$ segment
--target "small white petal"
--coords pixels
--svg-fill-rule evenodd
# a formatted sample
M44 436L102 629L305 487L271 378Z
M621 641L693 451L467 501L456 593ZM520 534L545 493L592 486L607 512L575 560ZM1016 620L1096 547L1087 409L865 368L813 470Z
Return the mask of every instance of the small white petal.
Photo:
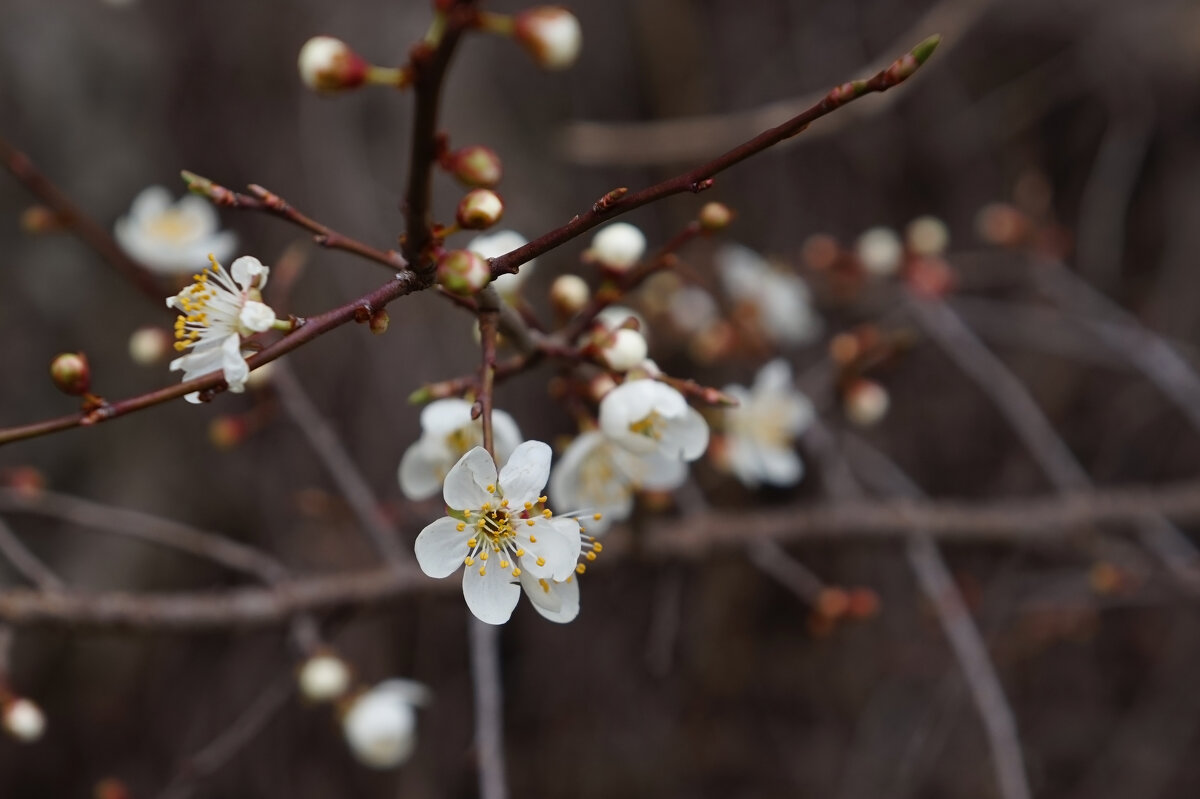
M248 289L253 286L262 289L266 284L269 271L269 267L265 266L256 258L252 256L242 256L235 260L230 267L230 272L235 282L244 290Z
M491 456L481 447L475 447L464 455L450 471L446 478L443 490L444 501L448 507L457 510L477 510L493 499L492 493L487 490L488 485L495 486L497 482L497 472Z
M239 315L239 322L242 327L254 332L261 332L270 328L276 322L276 314L271 307L263 303L255 301L246 301Z
M464 599L472 613L480 620L486 623L495 625L502 624L508 621L519 599L521 589L512 580L510 571L500 568L498 563L476 561L474 565L464 569L463 584Z
M398 471L398 479L401 490L408 499L416 501L434 497L441 491L446 471L441 447L429 447L430 439L422 438L410 446L403 455Z
M660 442L660 451L669 456L674 456L686 461L691 461L700 457L706 449L709 441L709 426L700 413L689 407L684 415L672 420L664 425L662 438Z
M507 462L516 448L524 440L514 419L506 412L498 410L493 410L493 433L496 456L499 463L503 464Z
M528 502L536 502L549 477L552 452L548 445L539 441L525 441L517 447L500 473L499 482L502 491L513 507L519 507Z
M414 551L420 567L427 576L440 579L448 576L462 566L469 552L467 542L470 536L468 532L458 530L459 521L451 517L442 517L427 525L418 536L414 545Z
M421 427L423 432L435 436L447 436L459 429L472 423L471 414L472 404L463 399L455 398L447 398L433 401L422 409L420 420Z
M538 515L529 521L534 521L534 525L529 526L522 522L518 524L517 534L526 553L519 559L522 571L527 571L536 577L553 577L572 573L578 558L579 542L578 525L575 524L575 543L573 552L563 529Z
M556 623L567 623L577 617L580 605L579 596L578 578L574 576L563 582L554 582L528 577L523 573L521 577L521 585L537 612L545 618Z

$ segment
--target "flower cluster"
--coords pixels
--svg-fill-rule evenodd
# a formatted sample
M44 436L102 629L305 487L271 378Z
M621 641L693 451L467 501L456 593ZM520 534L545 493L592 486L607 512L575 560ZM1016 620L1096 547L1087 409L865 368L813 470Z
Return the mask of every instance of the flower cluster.
M191 351L173 360L168 368L172 371L183 370L185 381L217 371L221 372L231 392L242 392L250 372L242 352L242 339L271 328L276 322L275 310L262 302L261 290L267 281L269 269L253 256L243 256L233 262L227 273L216 258L210 255L211 265L194 278L194 282L166 301L167 307L181 311L175 322L176 351ZM185 396L189 402L199 402L198 391Z
M803 463L793 448L794 439L810 426L815 417L815 411L810 400L794 388L790 367L785 360L777 359L765 365L759 372L752 387L748 389L739 385L727 385L723 392L738 401L739 405L726 409L724 416L724 434L720 451L722 464L747 487L756 488L763 484L784 487L796 484L804 475Z

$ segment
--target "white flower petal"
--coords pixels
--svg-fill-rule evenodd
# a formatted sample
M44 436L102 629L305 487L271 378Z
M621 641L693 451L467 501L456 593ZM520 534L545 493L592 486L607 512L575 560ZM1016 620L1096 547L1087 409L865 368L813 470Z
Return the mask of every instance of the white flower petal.
M148 221L162 214L171 206L171 194L167 188L155 185L143 189L132 202L130 210L130 217L135 223Z
M571 520L566 520L575 525L575 538L574 553L563 528L552 524L550 520L538 516L529 520L535 523L529 527L521 521L516 528L517 534L525 553L520 559L521 571L527 571L536 577L552 577L572 573L578 558L579 544L578 524Z
M441 578L448 576L462 566L469 552L467 542L470 536L469 532L458 530L459 521L451 517L442 517L427 525L418 536L414 545L415 554L419 565L423 572L430 577Z
M492 494L487 490L487 486L497 484L497 474L495 465L490 455L481 447L475 447L464 455L452 468L446 478L443 490L444 501L448 507L457 510L477 510L492 500Z
M688 472L686 461L666 456L659 452L655 452L640 457L645 466L641 471L643 475L639 487L650 491L669 491L679 487L686 481ZM592 532L592 524L587 524L588 531Z
M663 426L660 451L666 455L676 457L686 461L691 461L700 457L706 449L709 441L709 426L700 413L689 407L683 416L671 420Z
M428 439L423 438L411 445L403 454L398 471L398 480L402 493L410 500L419 501L435 496L441 491L448 468L443 465L445 461L441 456L441 449L437 447L429 448Z
M244 290L254 286L260 289L266 285L270 267L265 266L256 258L252 256L241 256L231 264L230 273L234 281Z
M239 315L239 322L242 327L254 332L262 332L269 329L276 322L276 314L271 307L263 303L255 301L246 301Z
M498 410L493 410L493 430L494 446L498 462L502 464L507 462L515 449L519 446L523 439L515 420L508 413Z
M554 582L521 575L521 585L537 612L546 619L558 623L567 623L577 617L580 605L578 579L574 576L563 582Z
M434 401L427 405L421 412L420 423L423 432L430 435L444 437L473 422L470 415L472 404L463 399L455 398L447 398Z
M511 571L500 568L498 563L494 564L477 560L472 566L465 568L463 579L463 593L468 607L477 618L486 623L495 625L502 624L508 621L519 599L521 591L517 584L512 582Z
M539 441L526 441L519 445L514 451L499 475L499 483L504 496L515 509L529 502L536 502L545 486L549 476L552 453L549 445Z

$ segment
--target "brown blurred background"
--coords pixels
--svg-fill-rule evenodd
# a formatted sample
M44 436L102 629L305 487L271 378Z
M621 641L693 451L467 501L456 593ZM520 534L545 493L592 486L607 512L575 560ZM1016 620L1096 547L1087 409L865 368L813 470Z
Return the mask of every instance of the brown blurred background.
M586 52L570 73L540 73L512 43L475 35L463 45L449 80L444 122L454 144L488 143L505 159L506 224L530 236L563 223L614 186L643 187L684 164L588 163L565 135L571 121L629 122L723 114L735 131L740 112L819 91L902 53L934 29L910 32L927 12L949 26L940 51L914 80L856 114L729 171L705 197L681 196L630 215L655 244L673 234L707 198L729 203L740 213L729 237L797 264L804 238L825 231L848 243L865 228L934 213L948 223L966 298L1036 302L1022 254L984 255L973 222L980 208L1034 184L1071 241L1065 260L1076 272L1190 355L1200 335L1200 7L1192 0L944 0L578 1ZM814 635L806 606L736 553L678 565L625 560L586 579L581 618L560 628L521 606L502 637L511 793L528 797L997 797L987 741L949 649L895 542L854 539L789 548L827 583L871 586L883 600L879 617ZM428 3L142 0L122 9L94 0L0 0L0 130L107 228L149 183L181 188L177 171L186 168L233 187L259 182L330 226L387 249L398 235L411 99L380 90L327 99L301 90L294 58L309 35L335 34L378 63L400 62L428 23ZM1111 597L1088 591L1088 573L1112 554L1085 535L1057 545L948 546L945 553L987 639L1016 718L1035 796L1185 799L1200 794L1200 617L1191 597L1148 566L1140 590ZM100 777L122 778L137 798L157 796L185 760L295 665L284 631L129 634L20 629L13 652L12 684L44 706L49 732L31 747L0 739L0 797L87 797ZM36 466L53 489L179 519L267 548L300 572L369 565L373 556L321 465L286 417L265 407L262 428L228 452L209 444L210 420L271 402L252 393L197 408L178 402L112 423L0 448L0 468ZM331 637L366 682L399 675L429 683L437 699L422 715L417 756L399 771L372 774L352 761L328 712L293 700L222 770L194 786L197 797L475 796L465 608L452 590L331 618ZM70 412L44 375L54 353L86 348L99 392L117 398L174 382L164 368L134 367L125 352L131 331L166 319L71 237L24 237L17 221L30 196L6 175L0 178L0 240L6 288L0 294L0 426ZM420 384L474 368L469 316L425 294L396 302L386 337L344 327L296 354L290 362L411 541L437 506L404 507L394 469L419 427L405 397ZM867 436L935 497L990 499L1044 493L1050 486L984 395L922 339L883 375L894 411ZM995 343L1097 484L1154 483L1197 474L1197 433L1137 374L1000 338ZM91 589L204 589L236 579L184 556L29 516L8 521L71 585ZM318 312L371 289L387 274L347 256L314 249L289 304L296 313ZM545 399L546 370L504 386L498 399L532 439L570 434L569 418ZM271 264L302 235L277 219L223 212L245 251ZM816 469L796 492L747 493L700 466L697 479L715 505L779 505L825 495ZM701 367L651 342L664 367L718 386L753 378L749 363ZM584 240L540 259L528 296L542 309L551 277L575 268ZM889 313L887 297L824 307L830 332ZM799 371L824 362L825 344L787 353ZM460 190L438 177L440 219L449 216ZM844 425L830 396L820 396L830 426ZM685 144L714 155L720 137ZM684 252L704 271L707 248ZM20 580L0 562L0 585Z

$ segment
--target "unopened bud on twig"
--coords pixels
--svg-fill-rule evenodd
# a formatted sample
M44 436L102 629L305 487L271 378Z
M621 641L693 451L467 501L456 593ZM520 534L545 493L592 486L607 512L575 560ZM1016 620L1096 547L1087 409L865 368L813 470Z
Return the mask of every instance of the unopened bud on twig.
M715 232L725 229L732 221L735 215L733 211L726 204L715 202L709 202L702 207L698 218L702 229L708 232Z
M600 353L605 363L614 371L625 372L640 365L645 361L648 350L645 338L640 332L626 328L621 328L608 334L600 349Z
M590 290L587 284L581 277L571 274L565 274L556 278L551 287L550 298L556 309L566 315L570 315L578 312L585 306L590 297Z
M386 309L379 309L370 314L368 325L371 333L378 335L385 333L388 329L390 324L390 317Z
M445 162L447 170L459 181L468 187L492 188L500 182L503 172L501 159L492 149L481 145L473 145L461 149L447 156Z
M948 247L950 236L948 227L941 219L927 214L913 220L906 226L905 235L908 247L915 254L925 256L937 256L943 254Z
M64 353L56 357L51 364L50 371L52 379L57 388L69 395L78 396L87 393L90 387L90 370L86 357L83 353Z
M582 39L581 27L577 18L565 8L553 6L530 9L515 15L513 32L516 39L532 56L537 64L544 69L555 71L567 69L574 64L580 54Z
M468 192L459 203L456 215L456 221L462 229L479 230L490 227L498 222L502 218L504 209L503 201L495 192L485 188L479 188Z
M63 219L51 209L42 205L33 205L23 211L20 217L20 226L23 231L30 234L43 234L57 231L64 228Z
M903 245L897 234L888 227L874 227L863 233L857 240L856 251L864 270L870 274L882 277L890 276L899 270L903 255Z
M590 248L585 254L587 259L615 272L625 272L640 260L646 249L646 237L635 225L619 221L603 228L594 237Z
M214 418L210 423L208 433L210 443L218 450L226 451L234 448L245 440L249 432L248 426L242 418L229 415L224 415Z
M14 697L5 702L2 711L2 722L5 730L16 740L27 743L38 740L44 733L46 724L45 717L40 707L31 700L21 697Z
M881 385L871 380L859 378L846 387L843 400L844 410L848 419L857 426L870 427L881 421L886 415L890 405L890 400L887 390Z
M298 66L301 78L307 87L320 92L335 92L359 87L366 82L370 65L344 42L330 36L316 36L308 40L301 49L298 59Z
M453 250L444 254L438 262L437 271L437 282L448 291L461 296L472 296L490 283L491 275L489 265L485 259L477 253L469 250Z

